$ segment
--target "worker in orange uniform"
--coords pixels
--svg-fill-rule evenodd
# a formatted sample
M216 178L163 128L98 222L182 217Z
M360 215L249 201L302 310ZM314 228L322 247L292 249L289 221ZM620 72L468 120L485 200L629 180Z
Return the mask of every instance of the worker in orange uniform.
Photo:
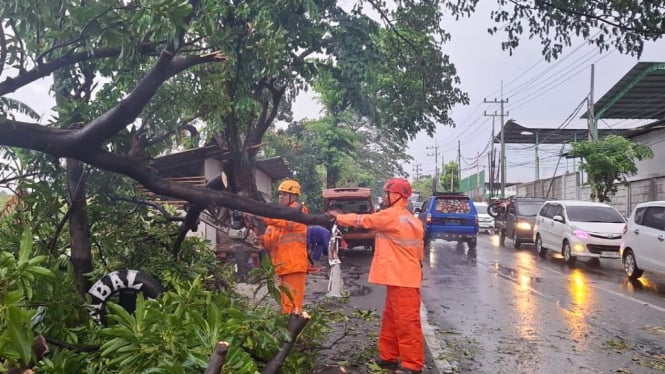
M307 246L307 225L282 219L262 218L268 227L265 234L261 236L261 243L263 247L269 250L273 266L278 277L280 286L284 286L289 292L280 291L281 309L283 314L301 314L304 299L306 276L308 267ZM299 183L294 180L286 180L278 186L278 204L300 210L304 213L308 213L307 208L298 201L301 190Z
M336 211L326 212L330 215L334 216L338 225L364 228L376 231L374 256L370 267L368 280L370 283L386 285L387 290L378 343L379 357L375 360L378 365L385 368L396 368L395 373L421 373L424 363L424 340L421 325L420 313L422 274L422 263L424 252L423 240L424 230L422 223L406 208L413 189L405 178L390 178L383 187L382 211L370 214L341 214Z

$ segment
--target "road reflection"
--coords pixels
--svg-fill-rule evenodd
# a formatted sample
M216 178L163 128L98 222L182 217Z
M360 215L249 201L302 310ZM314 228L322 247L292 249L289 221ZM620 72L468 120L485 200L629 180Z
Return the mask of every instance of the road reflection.
M567 312L565 317L566 323L569 326L571 338L578 343L585 342L584 338L588 335L590 326L586 323L586 316L591 314L591 308L593 304L593 296L592 288L587 285L588 281L584 272L579 269L573 269L569 275L569 279L568 288L571 301L569 308L563 308Z
M514 288L516 313L519 317L520 322L517 326L519 336L526 340L533 340L537 339L536 322L536 303L533 302L532 285L533 279L531 275L534 267L532 256L523 252L521 253L516 253L517 261L516 260L517 276L515 277Z
M631 280L625 277L621 284L621 288L631 293L634 293L644 291L649 291L655 293L663 293L660 290L659 284L646 276L642 276L642 277L636 280Z

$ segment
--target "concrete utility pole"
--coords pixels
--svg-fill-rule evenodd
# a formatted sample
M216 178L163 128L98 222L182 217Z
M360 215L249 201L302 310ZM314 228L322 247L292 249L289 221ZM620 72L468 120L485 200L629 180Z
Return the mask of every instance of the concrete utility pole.
M420 167L423 165L419 163L416 163L414 166L415 180L419 180L420 176Z
M503 82L501 82L501 99L499 100L495 99L490 101L484 98L484 103L489 103L500 104L500 114L495 113L493 114L488 114L484 111L484 116L490 116L494 117L499 116L501 121L500 127L501 129L501 137L500 164L501 172L500 170L501 180L501 196L505 198L506 171L505 145L504 132L504 123L505 125L504 117L509 115L508 111L504 113L504 104L508 103L508 99L503 100ZM494 135L491 141L494 142Z
M587 102L587 106L588 110L587 114L588 126L588 140L591 141L598 140L598 131L596 123L594 116L594 72L595 68L593 63L591 66L591 70L590 91Z
M435 194L436 190L438 174L438 144L435 143L435 145L430 147L426 147L427 150L434 150L434 154L427 154L427 156L434 156L435 160L435 175L433 179L432 177L433 187L432 185L432 190Z
M457 141L457 183L462 183L462 149L461 151L462 144L458 138ZM452 192L452 185L450 189Z

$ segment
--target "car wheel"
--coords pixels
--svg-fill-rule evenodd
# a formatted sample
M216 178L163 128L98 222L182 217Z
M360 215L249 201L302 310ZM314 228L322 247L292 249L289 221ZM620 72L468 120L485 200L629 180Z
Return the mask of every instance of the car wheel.
M632 251L627 251L624 255L622 261L624 270L629 279L633 280L637 279L643 275L643 270L639 269L637 265L635 257Z
M499 235L499 245L502 247L506 246L505 245L506 234L505 229L501 229Z
M578 257L572 256L572 252L571 247L568 241L564 241L563 245L562 252L564 259L564 260L568 265L572 265L576 262L577 258Z
M475 250L477 246L477 239L474 238L474 239L469 240L467 243L469 247L469 250Z
M513 240L514 249L518 249L521 247L521 243L518 239L517 236L517 232L518 231L514 230L512 240L513 238Z
M546 251L547 251L543 246L541 237L538 235L537 234L535 244L536 250L539 256L543 258L546 256Z
M458 241L456 245L456 252L459 253L464 253L465 251L464 242Z

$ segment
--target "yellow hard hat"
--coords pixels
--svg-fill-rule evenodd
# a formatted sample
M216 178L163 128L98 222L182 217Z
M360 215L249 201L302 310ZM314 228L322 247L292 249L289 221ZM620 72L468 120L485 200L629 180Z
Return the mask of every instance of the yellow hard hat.
M284 192L297 195L300 195L301 191L301 189L300 185L297 181L293 180L286 180L279 185L278 190L280 192Z

